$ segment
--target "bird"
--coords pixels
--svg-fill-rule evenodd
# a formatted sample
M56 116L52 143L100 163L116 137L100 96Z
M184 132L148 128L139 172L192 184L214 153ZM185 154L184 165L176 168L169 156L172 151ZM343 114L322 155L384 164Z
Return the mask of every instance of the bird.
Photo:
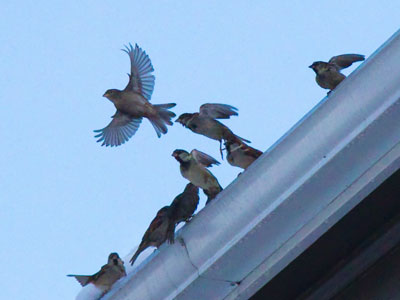
M341 70L350 66L355 62L364 60L366 56L357 54L344 54L342 55L334 56L328 62L318 61L309 66L316 74L316 81L319 86L325 89L329 89L328 94L347 77L340 72Z
M123 90L113 89L109 89L102 95L112 102L116 108L116 113L112 116L112 120L105 128L93 131L96 133L95 138L99 138L96 142L102 142L102 146L120 146L130 139L137 131L141 123L143 118L147 118L151 123L155 130L158 137L167 133L167 125L173 126L171 119L175 117L175 113L168 110L175 106L175 103L159 104L152 104L149 102L154 88L155 80L155 76L151 74L154 70L149 57L136 43L135 48L130 44L122 50L129 55L131 66L128 85Z
M118 280L126 275L126 271L124 265L124 263L119 256L118 253L111 253L108 257L108 261L106 265L103 265L99 271L93 275L75 275L69 274L68 277L74 277L83 287L91 283L93 284L102 291L103 291L103 295L109 291L114 283Z
M180 164L180 171L182 176L190 181L194 185L199 187L203 189L203 191L208 197L206 204L207 204L216 197L216 196L222 189L217 179L207 168L213 165L219 165L220 163L212 157L207 154L195 149L194 149L189 153L186 151L181 149L177 149L173 151L172 155Z
M249 146L244 143L229 142L225 142L225 145L227 153L227 160L230 165L239 167L246 170L248 166L254 162L257 158L263 154L263 152Z
M163 244L167 239L167 230L169 226L170 222L170 215L169 217L170 208L169 206L165 206L157 212L156 217L152 221L149 226L142 238L142 240L137 250L130 260L131 265L133 265L135 261L142 251L143 252L147 247L153 246L159 248L161 244Z
M176 196L170 206L170 218L171 222L169 224L168 232L167 234L169 243L174 243L174 234L176 225L184 221L189 222L193 215L198 205L199 201L199 188L191 183L188 183L182 193Z
M211 103L207 103L200 106L199 112L193 113L185 113L180 115L175 121L190 129L193 132L207 137L220 142L220 152L222 157L222 140L239 142L244 141L248 143L251 142L234 134L228 127L217 120L218 119L228 119L232 116L238 116L237 108L227 104Z

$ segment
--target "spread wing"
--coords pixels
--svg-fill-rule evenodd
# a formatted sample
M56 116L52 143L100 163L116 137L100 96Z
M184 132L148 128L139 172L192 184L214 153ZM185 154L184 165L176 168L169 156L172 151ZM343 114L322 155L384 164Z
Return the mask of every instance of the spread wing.
M210 117L214 119L228 119L232 116L237 116L238 114L237 109L238 111L238 109L230 105L225 104L211 103L207 103L200 106L200 115Z
M339 69L340 70L346 68L350 66L355 62L359 61L363 61L365 58L365 56L364 55L354 54L343 54L345 55L340 55L332 57L329 61L330 64L332 64L336 65Z
M81 286L85 286L93 280L93 276L85 275L76 275L70 274L66 276L70 277L74 277L81 285Z
M217 165L221 164L219 162L209 155L203 152L193 149L190 154L198 163L205 166L206 167L210 167L214 164Z
M136 43L134 48L130 43L129 46L125 46L126 49L121 49L128 54L130 59L131 65L131 71L129 75L129 82L125 89L126 90L132 90L139 93L143 96L149 101L153 92L155 81L155 76L151 74L154 70L151 62L149 57L144 50L142 50Z
M118 146L124 143L130 139L134 135L138 129L143 118L133 118L118 111L112 116L112 120L105 128L93 131L99 133L94 138L98 138L97 143L103 141L102 146Z
M95 282L102 276L106 273L107 273L110 268L110 266L106 264L107 265L103 265L101 269L99 270L101 271L99 271L93 275L92 276L92 281Z

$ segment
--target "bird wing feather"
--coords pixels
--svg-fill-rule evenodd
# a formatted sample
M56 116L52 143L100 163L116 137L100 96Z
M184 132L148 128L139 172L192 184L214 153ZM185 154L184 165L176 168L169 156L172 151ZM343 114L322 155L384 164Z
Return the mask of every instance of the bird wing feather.
M190 154L198 163L206 167L210 167L214 164L217 165L221 164L218 161L209 155L205 153L195 149L193 149Z
M339 70L346 68L350 66L355 62L359 61L363 61L365 58L365 56L364 55L354 54L342 54L344 55L340 55L332 57L329 61L330 64L333 64L338 67Z
M228 119L232 116L237 116L238 114L237 109L238 111L238 109L230 105L225 104L211 103L207 103L200 106L200 115L210 117L214 119Z
M125 91L132 90L140 94L148 100L150 100L154 89L155 80L155 76L151 74L154 70L150 59L146 52L140 48L136 43L134 48L130 43L129 46L125 46L125 49L121 49L129 55L131 66L131 71L129 75L129 80L128 84L125 88Z
M100 134L95 135L95 137L98 138L97 142L103 141L102 145L109 146L118 146L124 143L130 139L134 135L138 129L143 118L133 118L117 110L117 112L112 116L112 120L105 128L93 131Z

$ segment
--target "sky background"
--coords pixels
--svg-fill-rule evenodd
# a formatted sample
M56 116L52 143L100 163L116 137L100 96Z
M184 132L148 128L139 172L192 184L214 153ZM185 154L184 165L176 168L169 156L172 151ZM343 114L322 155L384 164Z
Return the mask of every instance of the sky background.
M202 103L215 102L231 104L239 109L239 117L224 121L235 133L252 141L252 146L265 151L327 94L315 84L313 71L307 67L315 60L327 60L334 55L349 53L371 54L399 28L399 1L203 1L46 1L5 1L0 7L0 135L2 143L0 150L0 239L0 264L4 267L0 275L1 299L74 299L82 287L73 279L65 276L70 273L93 274L105 263L110 252L117 251L123 258L136 246L158 209L169 204L188 182L180 176L178 163L170 156L174 149L199 149L220 160L218 142L196 135L178 124L169 128L168 134L158 139L150 123L145 119L134 137L120 148L101 147L94 138L93 130L106 127L115 111L113 104L101 96L109 88L123 89L128 81L129 57L120 50L127 43L138 43L149 55L155 69L156 81L151 103L177 102L174 113L195 112ZM224 162L211 170L224 188L241 171ZM205 197L202 193L199 209L204 206Z

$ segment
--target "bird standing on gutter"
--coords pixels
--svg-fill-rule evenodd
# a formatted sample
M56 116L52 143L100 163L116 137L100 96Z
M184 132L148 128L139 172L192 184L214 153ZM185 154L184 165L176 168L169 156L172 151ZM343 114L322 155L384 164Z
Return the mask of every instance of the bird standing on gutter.
M359 61L363 61L365 59L364 55L354 54L345 54L332 57L329 62L317 61L309 66L316 74L316 81L319 86L325 89L329 89L331 91L347 77L341 73L341 70L350 66L355 62Z
M143 252L147 248L151 246L157 247L157 248L167 240L167 231L169 227L170 221L169 213L170 213L170 206L165 206L158 211L156 217L153 219L145 233L139 246L137 250L130 260L131 265L133 265L135 261L142 251Z
M176 225L182 222L189 222L193 215L198 205L199 201L199 188L191 183L188 183L182 193L175 197L173 201L170 206L170 222L167 235L169 243L174 243L174 234Z
M126 275L124 264L117 253L111 253L108 258L108 262L106 265L102 266L101 270L93 275L67 275L67 276L76 278L76 279L83 287L91 283L93 284L103 292L102 296L109 291L114 283L118 280Z
M203 189L203 191L208 197L206 204L216 197L216 196L222 189L217 179L207 168L212 166L213 164L217 165L221 164L212 157L198 150L194 149L189 153L185 150L177 149L171 154L180 164L180 171L183 177L187 179L194 185L199 187Z

